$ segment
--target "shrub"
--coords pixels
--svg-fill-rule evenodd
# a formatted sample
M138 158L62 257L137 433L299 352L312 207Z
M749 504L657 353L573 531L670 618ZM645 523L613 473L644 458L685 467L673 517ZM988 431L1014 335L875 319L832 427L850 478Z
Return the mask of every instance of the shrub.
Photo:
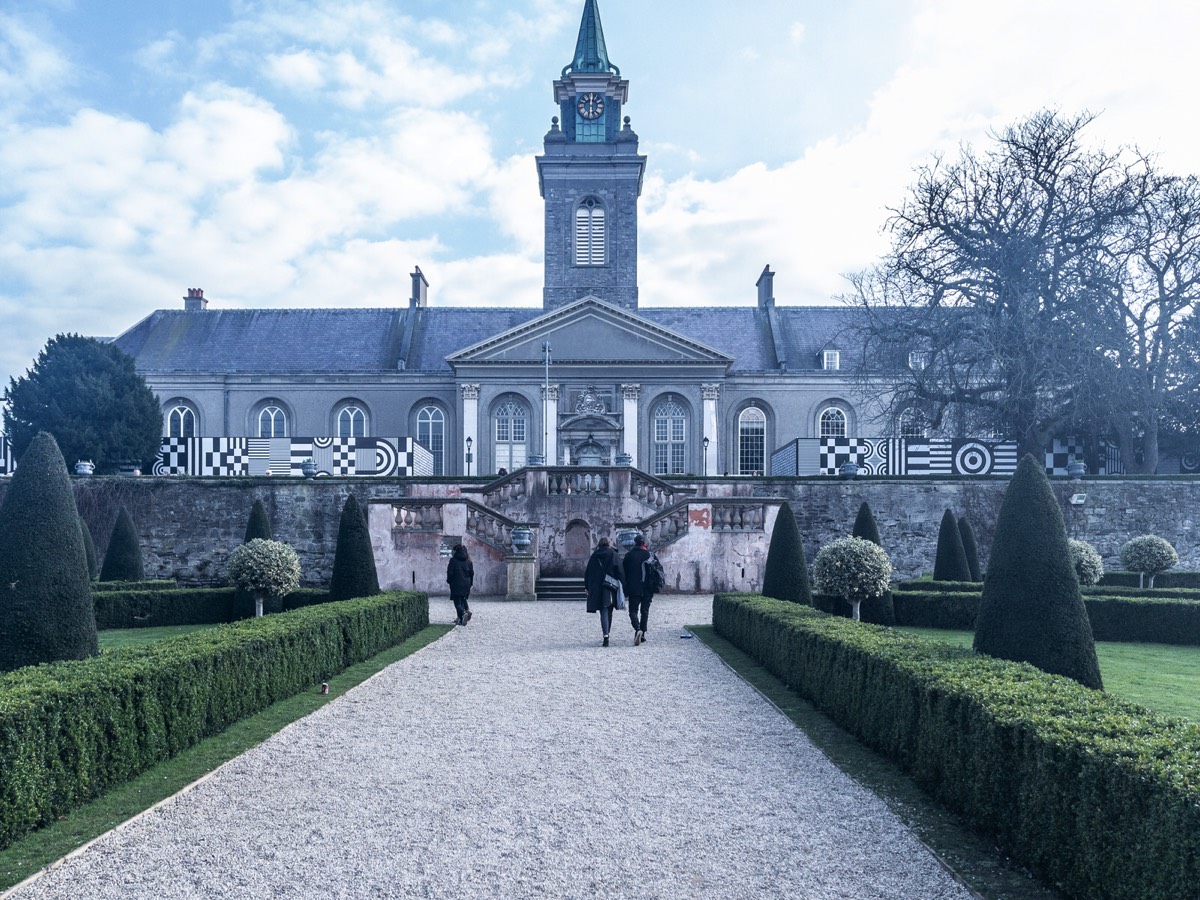
M971 581L978 582L982 580L982 572L979 561L978 546L971 523L964 517L959 518L958 523L960 535Z
M860 604L864 599L882 596L888 587L892 571L892 567L886 553L876 544L856 537L849 537L837 540L821 548L816 558L814 572L815 580L820 591L842 597L851 604L855 621L860 620Z
M1005 493L998 519L975 632L974 649L991 656L1032 663L1041 670L1070 677L1089 687L1102 690L1102 682L1089 623L1068 548L1064 520L1042 465L1028 453L1021 461Z
M80 525L85 551L85 555L89 581L93 581L97 579L98 575L98 560L94 542L90 529L86 522L80 517Z
M299 585L300 571L299 560L294 550L285 543L256 538L238 547L230 556L227 565L229 575L236 588L254 593L256 602L256 616L262 617L263 596L281 597L295 589Z
M1145 576L1149 576L1147 587L1153 587L1155 576L1177 564L1178 558L1176 551L1167 541L1157 536L1145 535L1131 539L1122 547L1120 555L1121 561L1127 570L1140 573L1139 586L1143 586Z
M145 578L140 544L133 521L126 507L122 505L117 516L105 555L100 577L100 582L117 581L140 581Z
M253 597L232 587L178 588L173 585L169 588L136 588L108 591L97 591L93 594L97 625L101 629L156 627L199 624L220 624L254 616L254 608L240 602L243 596ZM328 592L311 588L299 588L279 599L280 612L328 602Z
M785 501L780 507L773 527L765 566L762 590L764 595L793 603L812 605L812 594L809 582L807 563L798 528L790 504Z
M329 591L330 600L337 601L360 597L371 596L380 592L376 566L371 545L367 520L354 495L350 495L345 502L341 515Z
M895 625L895 616L890 588L877 598L868 598L863 601L860 611L860 620L876 624ZM851 536L862 538L882 547L882 543L876 521L868 502L864 501L861 505L855 520ZM827 612L853 617L853 606L840 598L832 598L828 601L820 601L814 596L813 605Z
M1081 586L1090 586L1098 584L1103 574L1103 562L1101 556L1091 544L1080 540L1070 539L1068 545L1073 565L1078 579Z
M880 535L876 521L868 502L863 501L856 516L852 531L852 536L866 540L882 547Z
M273 536L268 516L261 499L255 499L248 520L243 543L247 543L254 539L272 540Z
M0 507L0 671L56 660L88 658L99 653L83 535L66 465L53 436L39 431L23 455Z
M933 575L934 581L968 581L972 579L957 520L951 510L947 509L943 515L939 530Z

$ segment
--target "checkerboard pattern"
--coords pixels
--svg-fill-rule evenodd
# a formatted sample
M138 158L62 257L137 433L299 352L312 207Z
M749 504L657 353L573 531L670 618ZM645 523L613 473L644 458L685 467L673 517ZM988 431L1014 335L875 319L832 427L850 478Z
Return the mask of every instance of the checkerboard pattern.
M433 474L433 455L411 438L336 438L330 437L258 438L190 438L164 437L153 470L155 475L178 475L210 477L262 476L303 477L303 462L313 460L318 475L335 476L401 477Z
M7 437L0 436L0 475L5 475L10 474L14 471L15 465L12 455L11 443Z

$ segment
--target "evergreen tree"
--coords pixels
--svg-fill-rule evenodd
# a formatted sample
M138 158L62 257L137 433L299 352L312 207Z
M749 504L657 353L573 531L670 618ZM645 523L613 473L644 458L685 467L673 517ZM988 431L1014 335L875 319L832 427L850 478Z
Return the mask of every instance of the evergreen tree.
M90 529L81 516L79 522L84 543L89 581L93 581L97 579L98 571L98 560L94 542Z
M982 582L982 574L978 554L978 545L970 522L964 516L959 518L958 523L960 535L970 574L970 580L974 582Z
M971 575L957 520L951 510L947 509L944 513L939 532L933 575L934 581L971 581Z
M863 501L857 514L852 531L852 536L867 540L882 548L882 543L876 521L868 502Z
M1022 460L1006 492L998 519L975 630L974 650L996 657L1028 662L1045 671L1070 677L1091 688L1103 688L1091 629L1072 562L1064 520L1042 465L1029 453Z
M895 625L894 599L890 587L880 595L868 597L862 601L860 612L861 621L891 626ZM882 548L882 543L876 521L868 502L864 501L860 507L853 527L852 536L866 540Z
M329 593L329 600L336 601L368 596L380 593L376 567L370 541L366 518L356 498L351 494L345 502L341 516Z
M269 518L261 499L255 499L248 519L243 544L255 539L273 540ZM230 621L253 617L256 611L256 601L254 592L235 587L235 593L231 602ZM268 613L282 612L283 598L267 595L266 600Z
M98 654L97 633L83 535L65 462L53 437L43 432L36 435L21 458L0 510L0 669L6 670L58 660L87 658Z
M273 540L269 518L261 499L255 499L248 521L243 543L247 543L252 540L258 538L268 540Z
M807 562L796 521L789 503L784 502L780 507L773 527L766 560L762 589L764 596L806 605L812 605L812 595L809 582Z
M104 558L99 580L103 582L112 581L126 581L135 582L144 580L144 572L140 542L132 519L126 507L121 505Z

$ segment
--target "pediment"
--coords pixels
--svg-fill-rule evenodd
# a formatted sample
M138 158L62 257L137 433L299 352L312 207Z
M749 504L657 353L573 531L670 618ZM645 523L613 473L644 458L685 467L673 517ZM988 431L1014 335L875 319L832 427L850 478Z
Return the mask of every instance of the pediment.
M526 364L543 362L542 343L550 341L553 364L581 363L631 363L644 365L701 364L728 366L734 359L717 350L640 317L628 310L590 296L553 311L445 357L452 366L464 364Z

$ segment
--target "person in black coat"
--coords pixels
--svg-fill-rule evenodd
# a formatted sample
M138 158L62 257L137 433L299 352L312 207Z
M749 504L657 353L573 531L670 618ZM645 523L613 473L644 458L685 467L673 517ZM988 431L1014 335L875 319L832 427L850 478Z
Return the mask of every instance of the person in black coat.
M587 565L584 578L587 595L587 609L588 613L599 612L603 636L602 646L609 647L609 635L611 624L612 608L615 602L615 595L606 584L605 575L611 575L619 581L621 577L615 549L611 547L608 538L601 538Z
M455 624L465 626L471 619L472 613L469 607L468 600L473 583L474 569L466 548L460 544L454 547L447 568L446 580L450 588L451 599L454 604L457 616Z
M645 585L645 564L650 558L646 538L640 534L635 537L635 546L625 556L622 563L624 577L623 581L626 595L628 612L634 632L634 645L637 646L644 642L648 623L648 613L653 594Z

